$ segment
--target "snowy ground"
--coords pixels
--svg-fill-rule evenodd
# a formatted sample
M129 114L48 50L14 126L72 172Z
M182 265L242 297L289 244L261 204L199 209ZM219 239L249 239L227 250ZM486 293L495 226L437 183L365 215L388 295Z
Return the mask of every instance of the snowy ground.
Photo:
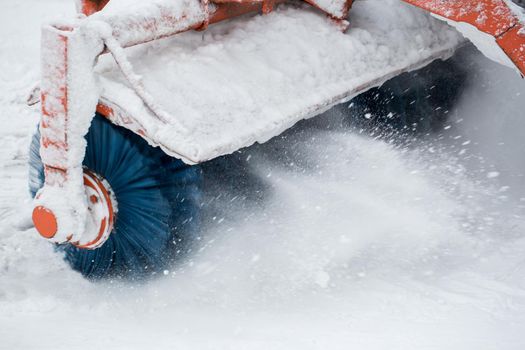
M208 188L203 246L191 263L143 286L110 282L91 284L71 271L31 227L26 169L28 141L38 119L38 111L23 105L27 90L38 78L39 22L73 11L70 0L10 2L1 9L0 96L2 125L0 137L0 349L152 348L157 349L476 349L525 349L525 140L525 83L507 68L502 68L474 54L468 57L471 61L471 84L440 139L405 148L353 132L330 113L316 122L304 123L278 140L244 151L235 178L217 178L219 185Z

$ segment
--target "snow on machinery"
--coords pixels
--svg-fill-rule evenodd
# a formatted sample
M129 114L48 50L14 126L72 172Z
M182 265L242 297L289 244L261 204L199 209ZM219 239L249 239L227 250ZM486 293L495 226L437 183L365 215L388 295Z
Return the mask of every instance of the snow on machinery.
M285 0L110 0L86 0L78 2L80 17L43 26L42 34L41 123L31 145L30 188L34 197L33 223L41 236L59 245L74 268L91 277L128 274L137 275L156 271L187 250L192 235L197 232L200 173L198 167L192 166L275 136L302 119L314 116L336 104L347 100L403 72L421 67L437 59L448 58L464 40L455 30L425 14L419 7L455 26L488 56L525 74L525 30L521 9L507 0L405 0L415 8L395 1L307 0L317 10L309 10L297 2L279 9L276 14L231 22L210 28L211 38L203 40L197 35L173 36L184 31L207 29L209 25L248 13L269 13Z

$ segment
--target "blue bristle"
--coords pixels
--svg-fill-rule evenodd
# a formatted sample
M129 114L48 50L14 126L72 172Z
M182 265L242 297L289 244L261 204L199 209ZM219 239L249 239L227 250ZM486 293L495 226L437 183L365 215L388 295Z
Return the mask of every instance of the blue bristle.
M86 136L87 148L83 165L106 179L112 188L118 204L118 210L113 231L103 246L94 250L79 249L69 244L59 245L58 249L65 252L65 258L73 268L89 278L100 278L108 276L122 276L130 278L140 278L166 268L176 258L182 255L187 251L197 232L201 176L201 172L198 166L190 166L165 154L161 149L152 147L144 140L130 131L113 125L102 116L96 115ZM29 165L29 187L33 198L44 182L44 171L39 152L40 144L40 134L38 129L31 143Z

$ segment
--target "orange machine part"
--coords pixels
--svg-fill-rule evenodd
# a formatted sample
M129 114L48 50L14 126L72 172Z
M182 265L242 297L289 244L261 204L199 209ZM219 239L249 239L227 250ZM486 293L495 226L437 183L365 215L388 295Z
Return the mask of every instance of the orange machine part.
M57 221L55 216L52 211L42 206L38 206L34 208L32 215L32 219L35 227L41 236L47 239L53 238L57 232L58 228Z
M520 70L523 76L525 76L525 28L522 24L518 24L502 35L496 40L498 44Z
M87 16L91 15L103 9L105 5L110 1L108 0L82 0L81 5L81 12Z
M101 192L105 200L108 205L109 217L107 221L106 218L101 220L100 225L99 231L96 238L89 242L85 244L81 245L77 243L72 243L78 248L85 249L97 244L102 238L107 227L110 231L113 226L115 214L110 195L108 191L100 179L92 172L84 168L84 173L88 173L95 183L93 183L88 177L84 176L84 186L90 187ZM95 199L96 202L96 196ZM93 199L90 200L93 201Z
M99 180L97 176L88 170L86 169L83 171L90 174L95 183L92 183L88 178L84 177L84 185L100 191L104 197L105 200L108 205L109 217L107 221L105 217L101 222L97 237L92 241L83 245L73 244L79 248L88 248L97 243L102 238L103 234L107 227L111 228L114 222L115 214L110 195L103 183ZM56 217L52 211L42 206L38 206L34 208L32 215L32 219L35 227L41 236L47 239L53 238L56 234L58 230L58 226Z
M525 76L525 29L518 19L513 13L504 0L402 0L404 1L440 16L456 22L464 22L472 25L482 32L493 36L498 44L521 72Z

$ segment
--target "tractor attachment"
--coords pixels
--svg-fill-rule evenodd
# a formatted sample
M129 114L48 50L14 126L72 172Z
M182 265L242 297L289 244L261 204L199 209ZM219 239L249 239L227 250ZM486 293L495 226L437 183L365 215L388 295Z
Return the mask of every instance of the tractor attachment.
M36 172L43 180L31 189L35 194L33 221L38 232L51 242L69 247L70 262L87 275L102 275L119 261L126 261L124 271L137 266L154 266L159 257L146 247L150 243L159 251L167 250L171 243L178 244L181 228L194 221L197 193L186 191L198 185L198 171L188 165L200 163L276 136L302 119L312 117L401 73L422 67L436 59L447 59L465 40L454 29L417 8L396 0L355 2L349 17L352 0L309 0L288 4L283 0L85 0L78 3L79 17L46 25L42 32L42 68L41 91L42 116L36 148L40 149ZM455 25L475 41L496 43L496 58L524 72L525 42L519 8L503 0L468 1L440 0L406 0ZM121 178L134 176L127 169L134 168L129 159L149 165L142 167L155 174L139 188ZM135 158L126 156L125 149L143 149L145 141L162 154ZM141 230L128 230L143 207L149 219L141 220ZM140 193L136 202L126 196L125 182ZM242 18L211 26L230 18L257 12L270 15ZM178 204L184 216L177 223L170 221ZM104 165L86 158L86 150L102 158ZM154 216L156 203L167 211L165 216ZM131 244L125 254L136 253L125 257L114 255ZM169 184L180 191L167 191L160 183ZM108 165L113 162L125 168L118 171ZM473 27L486 34L473 37ZM172 164L162 157L166 154L175 158ZM171 171L156 174L163 166ZM95 274L94 263L101 268Z

